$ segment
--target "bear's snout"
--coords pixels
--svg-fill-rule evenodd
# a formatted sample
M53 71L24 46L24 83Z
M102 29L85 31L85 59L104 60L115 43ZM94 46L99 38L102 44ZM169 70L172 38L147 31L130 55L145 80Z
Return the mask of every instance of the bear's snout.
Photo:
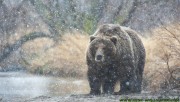
M96 55L95 60L97 62L103 62L104 60L103 55Z
M102 55L98 55L96 56L97 58L96 59L98 60L102 60Z

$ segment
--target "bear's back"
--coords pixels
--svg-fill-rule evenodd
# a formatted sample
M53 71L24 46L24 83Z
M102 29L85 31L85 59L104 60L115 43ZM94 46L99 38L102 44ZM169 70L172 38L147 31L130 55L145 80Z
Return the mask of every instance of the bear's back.
M126 30L131 29L126 27L121 26L118 24L105 24L103 25L102 25L97 29L93 35L93 36L105 38L108 37L106 38L110 37L115 36L119 39L126 40L130 38L130 36Z
M95 33L92 35L95 36L99 37L106 36L110 37L115 36L119 36L120 32L122 32L119 24L106 24L102 25L98 28L100 29L97 29Z

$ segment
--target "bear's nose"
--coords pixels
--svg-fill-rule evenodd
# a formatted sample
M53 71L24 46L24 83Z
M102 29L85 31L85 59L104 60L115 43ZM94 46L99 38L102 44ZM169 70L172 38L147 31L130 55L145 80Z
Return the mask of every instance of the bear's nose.
M102 55L98 55L97 54L96 59L100 61L101 59L102 61Z

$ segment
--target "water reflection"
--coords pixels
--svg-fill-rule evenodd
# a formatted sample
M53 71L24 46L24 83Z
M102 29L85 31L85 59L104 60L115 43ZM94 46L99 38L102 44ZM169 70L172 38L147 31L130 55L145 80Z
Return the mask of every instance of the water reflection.
M30 74L19 72L0 72L0 96L2 96L6 98L19 97L25 97L27 98L39 96L43 95L54 96L69 94L79 94L88 93L88 84L86 80L79 80L72 78L66 78L68 79L62 78L49 77L41 76L37 76Z

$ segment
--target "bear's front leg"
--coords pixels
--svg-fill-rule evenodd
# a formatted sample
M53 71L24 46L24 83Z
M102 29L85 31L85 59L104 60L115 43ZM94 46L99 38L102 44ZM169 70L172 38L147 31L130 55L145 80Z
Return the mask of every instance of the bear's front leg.
M114 92L114 87L116 82L114 78L107 78L105 77L103 85L103 93L106 94L113 94Z
M93 95L100 95L101 93L100 89L101 85L101 81L100 80L96 75L92 74L89 74L88 72L88 79L90 87L90 94Z
M117 76L116 69L118 69L114 67L116 66L110 65L110 67L106 69L108 69L108 70L106 74L103 78L103 93L106 94L113 94L114 92L114 88L117 80Z

